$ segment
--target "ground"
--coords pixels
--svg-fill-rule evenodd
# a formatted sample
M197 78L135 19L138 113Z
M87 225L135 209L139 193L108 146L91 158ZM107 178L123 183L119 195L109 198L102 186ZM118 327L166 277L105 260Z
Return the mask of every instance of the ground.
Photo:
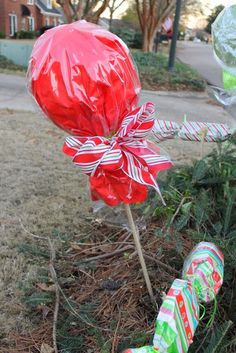
M27 287L35 278L40 264L25 256L25 244L29 243L37 248L37 240L33 236L75 236L79 240L83 237L86 227L91 226L91 220L97 216L91 213L91 204L89 200L86 177L80 174L69 158L60 153L65 134L42 117L36 110L26 91L25 78L0 74L0 161L1 179L0 190L1 194L0 205L1 226L0 231L0 327L1 331L0 340L4 341L4 337L9 334L28 333L32 327L32 322L29 315L25 315L25 308L22 302L22 295ZM171 92L155 92L143 91L140 98L140 102L153 101L156 105L158 118L182 122L185 114L189 120L216 122L231 122L230 118L222 108L209 99L207 93ZM165 141L161 146L171 157L175 163L189 162L194 158L200 158L200 144L175 140ZM204 154L212 149L215 144L204 144Z
M0 324L1 332L21 330L28 326L27 319L23 320L21 314L22 307L18 290L24 286L30 277L34 275L35 267L33 263L27 264L23 256L19 251L18 246L28 235L24 227L30 232L45 236L60 228L61 232L79 232L79 219L88 213L89 205L85 177L78 174L68 158L61 153L61 148L64 136L63 132L53 127L46 121L31 113L6 110L1 112L0 130L1 138L0 158L1 180L1 199L0 204L1 216L0 281Z
M29 112L15 111L7 109L1 111L0 130L0 158L1 180L1 194L0 207L1 211L0 286L0 325L2 338L5 334L29 331L31 324L29 319L22 313L23 309L21 298L22 290L34 277L39 266L32 261L26 260L21 250L21 243L32 242L32 234L39 236L46 236L54 234L63 234L76 235L79 239L84 230L83 225L85 219L90 215L91 205L89 199L86 178L80 174L69 158L62 154L61 149L65 133L61 131L39 115ZM186 162L199 157L199 144L174 140L163 143L164 149L178 162ZM206 144L204 152L207 153L215 144Z

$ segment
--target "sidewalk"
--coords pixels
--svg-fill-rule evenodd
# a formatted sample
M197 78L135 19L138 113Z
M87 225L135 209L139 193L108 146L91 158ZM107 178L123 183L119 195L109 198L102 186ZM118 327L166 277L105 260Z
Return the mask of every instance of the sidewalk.
M206 93L188 92L166 92L142 91L140 98L140 104L151 100L156 106L158 115L160 119L173 120L178 122L182 121L185 114L189 120L216 122L227 122L230 118L228 114L219 106L209 99ZM26 81L24 77L21 77L12 75L0 74L0 109L7 109L34 112L38 112L36 107L28 93L26 87Z

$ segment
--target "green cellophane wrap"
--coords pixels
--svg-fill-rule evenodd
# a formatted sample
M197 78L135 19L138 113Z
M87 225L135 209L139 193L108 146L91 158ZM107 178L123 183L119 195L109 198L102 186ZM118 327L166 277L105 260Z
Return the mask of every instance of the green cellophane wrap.
M223 11L219 14L212 26L212 33L214 54L215 54L217 60L223 69L227 71L233 75L236 75L236 42L235 38L236 30L236 4L231 6L225 7Z
M235 90L236 92L236 76L232 74L225 70L223 70L223 83L225 90Z

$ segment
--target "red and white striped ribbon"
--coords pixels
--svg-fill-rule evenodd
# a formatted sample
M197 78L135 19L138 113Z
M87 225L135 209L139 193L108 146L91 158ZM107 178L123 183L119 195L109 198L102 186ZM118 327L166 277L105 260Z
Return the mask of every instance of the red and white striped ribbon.
M223 141L229 138L231 134L229 127L225 124L219 123L197 122L192 121L186 122L181 125L171 121L160 120L156 120L153 129L153 134L159 143L164 140L177 137L183 140L199 142L203 141L208 142L216 142Z
M194 141L200 142L204 140L206 142L217 142L226 140L231 134L229 129L227 125L226 124L218 123L196 122L191 121L183 124L180 130L178 135L181 139L185 140Z
M89 176L99 176L105 173L111 173L116 170L122 170L127 177L139 183L147 186L151 186L161 195L158 185L156 181L156 176L159 171L170 168L172 164L168 157L161 156L158 149L152 142L145 140L147 136L152 130L154 122L154 105L150 102L141 106L125 117L119 130L113 137L109 138L99 136L89 137L68 137L65 142L63 150L67 154L73 157L73 162L80 167L81 171Z
M153 133L158 142L160 142L166 139L170 139L175 138L176 134L179 132L180 126L178 123L172 121L168 121L156 119L154 125L153 129Z

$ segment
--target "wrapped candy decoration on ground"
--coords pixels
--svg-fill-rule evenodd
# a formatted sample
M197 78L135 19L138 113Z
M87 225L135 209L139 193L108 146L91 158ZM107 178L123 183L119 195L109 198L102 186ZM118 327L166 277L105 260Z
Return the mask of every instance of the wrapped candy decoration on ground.
M214 244L206 242L201 242L196 246L187 258L184 263L182 276L184 280L186 280L191 283L195 290L200 301L205 303L212 301L218 293L221 287L223 282L224 268L224 260L223 255L221 252Z
M179 138L183 140L198 142L216 142L223 141L227 139L231 136L232 132L226 124L218 123L199 122L195 121L185 122L181 124L178 124L172 121L156 120L153 128L152 132L158 142L171 138Z
M59 26L49 30L36 41L30 60L28 72L28 88L45 115L58 126L75 136L67 138L63 149L66 154L73 157L74 163L78 165L81 171L89 176L91 194L93 200L102 199L106 204L113 206L124 203L148 290L153 300L153 294L137 230L134 224L131 211L128 204L145 201L149 185L160 194L156 179L158 172L169 168L173 165L168 158L161 156L159 148L145 138L152 129L154 122L154 107L152 103L147 103L137 109L140 82L127 46L114 34L86 21L79 21L68 25Z
M158 142L160 142L166 139L170 139L175 137L178 132L180 128L179 124L176 124L178 123L172 121L168 121L156 119L154 125L153 129L153 133Z
M209 302L214 300L223 282L224 265L224 261L222 253L214 244L205 242L200 242L193 250L184 262L183 271L182 275L183 279L176 279L173 283L164 300L157 318L156 323L155 333L152 346L148 346L136 349L129 349L124 353L152 353L156 352L163 353L187 353L189 346L193 341L195 332L199 322L199 306L201 302Z
M184 140L199 142L203 141L208 142L216 142L223 141L229 138L231 134L229 127L226 124L218 123L194 122L192 121L190 122L186 122L182 125L180 130L178 134L178 137Z

